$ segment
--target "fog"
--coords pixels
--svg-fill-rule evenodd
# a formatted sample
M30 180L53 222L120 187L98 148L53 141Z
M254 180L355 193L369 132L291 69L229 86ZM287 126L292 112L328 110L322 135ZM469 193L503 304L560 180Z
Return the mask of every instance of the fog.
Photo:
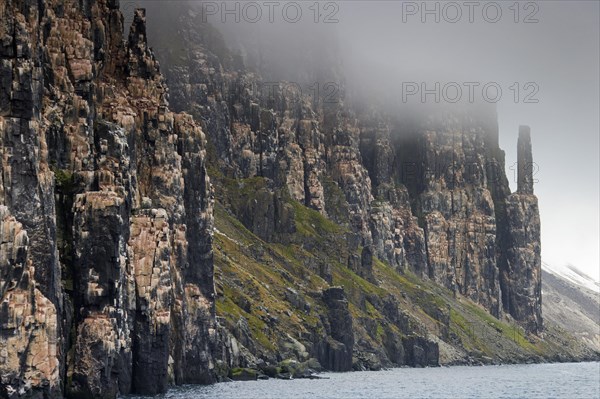
M168 7L192 7L223 33L229 46L239 52L249 66L260 70L266 80L281 80L299 82L304 85L334 83L347 92L367 103L391 105L408 101L429 103L436 102L435 94L423 95L424 90L437 91L440 104L449 103L456 97L457 86L462 89L461 100L466 100L471 92L477 101L494 104L497 108L500 131L500 145L506 152L506 166L512 190L516 189L514 174L518 126L523 124L531 126L534 160L537 165L535 192L539 199L542 225L542 260L557 267L569 263L600 279L599 191L600 27L600 3L595 1L479 2L328 1L314 2L234 2L154 2L141 2L121 2L125 10L133 4L149 6L148 23L152 25L152 15Z

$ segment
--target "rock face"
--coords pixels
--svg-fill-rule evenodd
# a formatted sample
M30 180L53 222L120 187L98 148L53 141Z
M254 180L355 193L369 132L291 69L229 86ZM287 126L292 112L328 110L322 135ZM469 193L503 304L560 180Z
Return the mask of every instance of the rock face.
M352 325L352 318L348 309L348 303L345 296L343 287L331 287L323 292L323 299L327 307L327 335L319 347L318 354L318 358L322 366L331 371L348 371L352 369L352 359L354 340Z
M442 110L408 129L400 125L393 125L368 134L363 141L363 153L368 157L380 158L379 153L385 153L388 161L372 163L369 170L383 205L377 204L377 209L391 208L393 224L378 222L372 230L375 242L380 242L379 236L396 234L399 238L388 241L397 255L395 260L384 247L385 258L402 269L408 269L421 276L429 277L438 283L483 305L495 316L499 316L501 311L500 290L496 257L496 223L493 198L489 186L493 184L485 168L495 160L489 154L489 144L498 129L484 117L457 110L450 112ZM393 169L388 165L397 165Z
M35 270L29 249L30 241L26 230L9 212L5 205L0 205L0 231L1 237L0 258L2 262L2 279L1 283L2 301L0 312L1 319L0 364L2 370L0 392L3 397L11 397L27 393L28 385L40 388L46 385L48 394L60 395L57 386L60 380L60 326L56 306L42 293L35 282Z
M350 105L342 95L334 99L310 98L298 86L283 82L270 84L228 51L218 33L187 7L169 7L153 27L161 30L160 56L165 62L171 97L153 51L149 47L145 11L136 9L129 33L124 32L123 17L116 0L62 1L0 0L0 396L10 398L114 398L119 394L164 392L170 384L214 382L227 368L256 366L289 354L305 362L315 356L328 370L343 371L364 366L377 370L383 364L438 365L439 344L428 338L428 327L448 339L450 316L407 275L473 300L498 318L505 312L534 334L542 331L539 212L533 190L531 142L528 128L519 132L519 189L512 195L504 172L504 155L498 146L496 113L465 110L437 111L422 119L392 117ZM246 248L252 257L278 262L295 272L302 268L315 274L300 285L319 284L313 303L322 313L316 322L309 304L293 287L285 291L286 301L302 312L302 320L316 325L302 330L303 342L289 334L278 341L279 355L263 354L253 338L281 321L272 309L255 308L251 300L227 290L228 299L254 319L241 318L227 326L216 323L213 274L213 190L207 172L208 163L216 176L234 186L239 197L219 198L226 214L266 243L279 245L274 249ZM375 271L383 271L382 261L391 266L392 280L409 289L426 316L436 320L431 327L415 325L399 309L403 294L387 295ZM247 280L237 282L276 292L275 283L294 280L287 270L271 282ZM285 252L300 238L303 263L287 263ZM332 287L334 278L349 282L345 287ZM311 252L327 252L328 263ZM263 344L274 346L264 335Z
M214 321L212 249L212 191L205 167L205 135L189 115L172 113L168 108L166 87L156 60L147 45L144 10L137 10L128 38L124 35L123 18L116 1L66 2L0 1L1 34L0 149L2 154L0 192L0 274L2 325L0 336L0 397L113 398L119 393L137 392L150 394L164 391L169 383L204 383L214 381L210 351Z
M510 195L506 201L506 218L508 226L508 244L505 269L501 272L505 287L503 292L505 305L510 314L523 323L527 331L538 332L542 330L542 282L541 267L540 222L537 197L533 194L533 175L534 165L532 156L530 131L529 127L522 126L519 131L518 148L518 187L517 192Z
M420 367L437 366L439 357L439 349L436 344L421 337L409 337L403 340L403 345L407 352L406 359L408 365L414 367Z
M539 299L539 213L533 191L533 178L520 166L518 192L511 195L504 169L504 154L498 144L498 128L495 108L481 106L432 109L419 118L408 116L389 117L370 109L357 111L341 96L332 102L303 96L298 83L266 83L258 74L248 71L228 50L216 31L192 10L168 16L179 20L178 31L161 32L161 37L183 44L180 52L164 47L158 56L167 61L166 76L175 94L172 103L175 110L189 112L202 122L214 152L214 160L223 174L236 178L260 177L269 180L271 193L284 188L291 198L350 228L354 234L348 238L351 246L368 248L372 255L391 264L400 272L409 271L439 284L482 305L497 318L507 312L533 333L541 330L541 303ZM265 226L273 224L268 213L251 211L252 218L240 217L246 227L271 243L282 239L280 234L264 234ZM520 165L531 164L530 145L524 133L519 140ZM369 279L369 263L351 257L346 263L358 274ZM195 43L192 49L184 43Z

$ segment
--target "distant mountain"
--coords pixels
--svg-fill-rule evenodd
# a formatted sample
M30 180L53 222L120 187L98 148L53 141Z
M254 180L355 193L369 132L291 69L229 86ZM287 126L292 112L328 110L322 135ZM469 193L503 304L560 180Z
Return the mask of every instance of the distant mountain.
M559 267L542 262L542 268L547 271L559 276L567 280L572 283L589 289L595 292L600 292L600 282L578 269L572 264L568 264L563 267Z
M582 340L587 345L600 352L600 283L571 265L565 268L559 268L543 263L542 270L543 312L545 322L551 322L563 328Z

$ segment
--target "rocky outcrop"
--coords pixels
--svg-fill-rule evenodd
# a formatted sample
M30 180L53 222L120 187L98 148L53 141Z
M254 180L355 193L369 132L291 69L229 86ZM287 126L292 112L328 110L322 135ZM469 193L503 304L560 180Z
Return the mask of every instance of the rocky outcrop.
M334 99L310 98L299 84L268 82L227 49L222 38L191 7L168 7L151 27L161 26L159 51L171 91L148 44L145 10L137 9L127 35L118 1L33 1L0 0L0 315L0 394L7 398L111 398L131 392L152 394L165 391L170 384L207 383L227 377L229 368L270 367L285 355L303 362L316 356L324 368L336 371L397 365L425 366L438 364L440 345L428 337L429 330L450 341L450 311L441 310L431 292L421 292L413 277L478 303L498 318L507 313L533 334L542 331L539 212L533 190L531 143L528 128L519 133L519 190L511 195L504 169L495 112L460 108L429 112L422 118L385 115L351 103L342 95ZM263 241L248 249L240 239L235 250L221 246L223 268L253 260L284 265L268 284L251 276L261 266L251 265L248 276L220 289L222 295L233 295L231 287L256 286L252 299L241 294L227 299L241 311L235 322L216 323L213 272L213 193L207 165L219 181L221 217L236 219L236 230L252 233ZM265 333L280 328L282 316L307 323L297 335L279 336L274 344ZM280 294L301 316L277 306L254 306L261 289ZM399 311L400 305L426 316L424 326ZM302 282L293 286L294 274L302 274ZM293 261L286 257L295 250L299 253Z
M331 287L323 292L323 300L327 307L327 320L325 324L327 335L320 344L318 348L318 359L322 366L331 371L347 371L352 370L352 358L354 342L354 338L352 326L352 318L348 309L348 303L345 296L343 287Z
M406 352L406 364L413 367L420 367L439 366L439 348L437 344L425 338L416 336L418 337L408 337L403 340L403 345Z
M7 398L25 395L34 387L40 389L46 395L60 395L60 329L57 307L40 290L36 282L34 260L30 252L30 239L22 224L11 216L6 205L0 205L0 247L1 273L0 288L2 296L0 311L0 385L0 395Z
M398 117L387 117L368 108L357 112L340 97L333 102L316 100L302 95L301 84L282 82L267 84L255 73L248 72L226 49L223 41L213 40L216 31L192 12L169 17L179 19L182 29L170 32L174 41L196 44L177 53L165 48L159 57L169 61L166 73L171 86L179 93L172 102L178 110L191 112L201 121L215 150L215 158L222 172L240 178L259 176L272 182L272 193L284 187L292 198L351 228L354 234L350 239L353 245L372 248L373 255L390 263L400 271L409 271L434 281L481 304L498 318L505 309L512 315L513 309L501 296L500 264L505 265L509 251L521 244L519 238L509 240L510 220L506 218L510 192L504 172L503 154L498 145L498 130L495 111L484 106L445 108L430 110L421 118L402 114ZM267 214L258 221L241 218L245 226L269 241L278 241L282 235L262 231L271 223ZM343 196L345 214L339 215L339 202L332 201L331 188ZM348 266L360 275L368 277L368 270L360 270L358 259L348 259ZM253 209L242 214L257 214ZM521 320L516 309L513 316ZM532 215L538 211L528 208Z
M542 331L542 283L539 210L537 199L533 193L533 175L534 165L532 156L530 131L529 127L521 126L519 131L518 148L518 185L517 192L508 196L506 200L506 218L508 231L507 238L509 243L506 255L506 264L502 274L505 289L503 293L507 310L515 319L520 321L528 331L537 332Z
M169 111L166 87L157 62L147 45L144 10L137 10L127 41L124 34L122 15L115 1L72 2L52 1L40 2L0 1L2 46L0 52L3 79L0 103L0 148L2 152L0 194L2 249L1 256L2 332L0 336L0 373L3 397L76 397L113 398L120 393L138 392L150 394L165 391L169 383L206 383L214 380L211 350L215 336L212 265L212 191L205 168L205 135L190 116Z
M333 208L328 213L323 182L324 177L331 178L335 185L341 187L349 207L350 217L345 214L340 222L349 223L368 240L369 204L372 199L369 176L361 161L357 120L342 103L325 103L319 98L316 103L304 94L300 85L283 82L265 82L257 74L232 66L231 56L223 49L224 45L212 27L202 21L202 16L191 9L184 17L176 14L169 17L179 20L182 29L156 32L157 41L172 35L173 40L196 44L191 48L185 48L183 58L180 51L165 47L159 55L167 64L166 75L173 94L171 103L175 110L190 112L197 120L202 121L204 130L208 133L219 168L226 175L237 178L263 177L273 181L276 187L285 187L293 199L322 213L335 215L337 209ZM217 53L226 55L217 58Z
M420 173L416 211L422 218L425 235L429 278L483 305L495 316L499 316L501 310L500 291L496 261L496 228L493 199L488 187L486 147L487 136L496 133L487 129L485 125L468 114L454 116L443 114L425 125L418 139L422 161L416 165Z
M261 177L268 180L272 195L283 189L295 200L350 228L349 245L354 248L364 247L402 272L411 272L435 282L482 305L497 318L505 312L528 325L522 310L511 304L509 292L524 291L519 285L535 292L535 281L512 271L518 265L535 264L535 259L526 259L522 247L540 245L534 233L527 237L517 232L520 228L516 223L536 223L537 207L530 201L522 204L520 213L514 206L516 195L533 194L521 188L512 197L504 169L504 155L498 144L497 115L492 107L481 105L431 108L415 116L405 111L391 117L369 107L354 107L343 95L343 84L338 85L339 95L333 102L302 95L302 82L269 82L244 67L243 62L230 52L216 31L192 8L183 13L172 10L168 18L179 20L179 30L160 31L160 43L166 39L182 43L182 49L162 48L158 55L167 63L166 76L177 94L172 100L176 110L189 112L202 122L214 151L214 159L220 172L235 178ZM248 229L270 242L280 242L285 234L274 234L269 215L276 214L260 204L258 212L253 208L236 214ZM347 261L349 268L370 280L369 264L351 256ZM541 311L541 304L534 301L527 307ZM257 215L258 221L246 218L248 214ZM265 193L262 203L271 204ZM523 184L532 186L532 179Z

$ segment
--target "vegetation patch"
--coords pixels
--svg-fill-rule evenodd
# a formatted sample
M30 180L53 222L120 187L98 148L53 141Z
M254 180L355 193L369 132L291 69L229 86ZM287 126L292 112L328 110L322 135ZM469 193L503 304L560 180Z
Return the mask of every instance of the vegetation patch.
M299 354L290 352L289 336L310 350L316 339L325 335L323 320L327 318L327 309L322 300L322 291L331 286L343 286L348 303L348 308L353 320L356 349L377 348L384 349L391 333L399 339L410 336L436 337L463 355L452 362L514 362L553 356L571 344L568 339L558 342L565 332L554 332L550 340L529 338L509 320L498 320L469 299L407 271L399 271L377 258L373 259L374 281L368 281L348 268L348 259L352 256L359 260L362 248L350 249L347 242L348 228L291 199L284 190L275 195L293 211L294 232L268 242L261 239L244 225L236 215L250 201L257 199L257 191L269 190L269 181L260 177L238 180L220 176L212 180L221 194L215 206L215 278L218 294L216 307L218 315L225 318L231 331L242 318L246 319L256 353L275 359L283 353L293 358ZM329 191L335 191L336 185L330 181Z

